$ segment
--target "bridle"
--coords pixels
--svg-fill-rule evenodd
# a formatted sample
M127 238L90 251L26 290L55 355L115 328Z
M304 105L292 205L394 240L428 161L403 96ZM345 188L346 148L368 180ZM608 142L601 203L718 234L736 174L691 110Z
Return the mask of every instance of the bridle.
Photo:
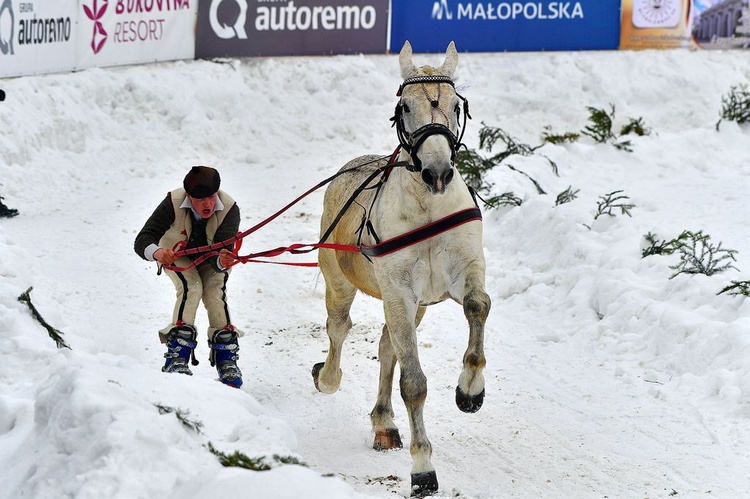
M463 103L463 124L459 125L461 131L458 137L452 132L448 126L440 123L430 123L419 128L413 132L408 132L405 128L403 117L405 105L400 99L395 109L395 113L391 120L396 128L397 134L401 147L410 154L413 164L406 166L407 170L414 172L421 172L422 164L418 154L419 149L426 139L433 135L444 135L449 143L451 151L451 164L455 161L456 155L461 145L466 126L466 121L471 118L467 99L455 91L455 84L449 76L435 76L419 76L406 79L400 86L396 95L401 97L405 87L415 84L421 84L424 92L430 101L433 110L437 110L447 118L447 114L440 107L440 84L445 83L453 87L455 94ZM436 99L431 99L424 84L438 84L438 94ZM461 107L458 103L454 109L459 124L461 119Z

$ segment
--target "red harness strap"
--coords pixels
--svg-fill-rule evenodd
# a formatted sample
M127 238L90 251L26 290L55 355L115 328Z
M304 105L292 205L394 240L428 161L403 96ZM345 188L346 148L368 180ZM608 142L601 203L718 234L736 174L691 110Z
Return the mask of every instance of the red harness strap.
M367 257L379 257L392 253L430 238L469 222L482 219L481 210L477 207L462 210L419 228L373 245L365 245L359 246L330 243L294 244L287 247L281 247L250 255L238 256L235 263L270 263L295 266L315 267L319 264L312 262L297 263L289 262L275 262L263 260L257 260L258 257L274 257L284 253L299 254L307 253L317 249L330 249L339 251L360 252Z
M433 237L468 222L482 219L482 215L479 208L475 207L473 208L465 209L443 218L424 226L403 234L371 246L362 246L358 249L366 256L371 257L376 257L383 256Z
M460 225L471 221L483 219L479 207L465 209L424 226L401 235L370 246L363 245L359 246L320 242L312 244L293 244L289 246L276 248L246 255L237 255L243 238L259 229L280 215L307 195L331 181L337 176L350 170L342 171L318 184L266 219L231 239L199 248L185 249L185 241L178 242L173 249L178 257L203 252L186 267L166 265L162 268L176 272L183 272L198 265L206 260L219 254L219 250L236 242L233 253L234 260L229 267L242 263L270 263L282 265L308 267L318 267L317 262L278 262L259 259L276 257L284 253L297 254L308 253L317 249L330 249L338 251L361 252L366 258L383 256L438 235ZM387 179L393 167L398 164L394 162L400 151L400 147L394 151L385 167L381 170L384 175L383 182ZM322 238L326 240L332 226Z
M275 257L285 253L296 254L308 253L317 249L330 249L338 251L360 252L367 257L378 257L386 255L428 239L471 221L482 220L481 210L477 207L473 207L457 212L424 226L374 245L367 245L357 246L331 243L295 244L241 256L235 254L234 259L230 267L240 263L269 263L282 265L306 267L318 267L318 262L277 262L258 259ZM177 272L181 272L198 265L207 259L219 253L214 251L202 255L191 263L188 267L165 266L166 269Z

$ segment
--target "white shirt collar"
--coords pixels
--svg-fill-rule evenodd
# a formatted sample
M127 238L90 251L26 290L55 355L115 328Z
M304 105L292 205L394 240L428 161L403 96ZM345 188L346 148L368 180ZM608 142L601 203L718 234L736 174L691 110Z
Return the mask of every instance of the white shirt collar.
M189 208L192 212L197 220L204 218L195 210L190 202L189 198L186 196L184 200L180 206L180 208ZM215 208L214 209L214 213L219 211L223 211L224 206L219 197L217 196Z

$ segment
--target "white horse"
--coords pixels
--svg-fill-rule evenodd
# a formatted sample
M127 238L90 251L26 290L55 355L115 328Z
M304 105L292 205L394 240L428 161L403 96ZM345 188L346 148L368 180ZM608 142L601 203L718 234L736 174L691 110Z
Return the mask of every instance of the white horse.
M463 412L475 412L481 407L484 396L484 327L490 308L490 299L485 290L485 264L483 250L481 216L470 191L454 168L462 108L465 120L469 110L466 100L457 93L451 79L459 58L453 42L448 46L443 64L435 68L428 66L417 68L412 61L412 48L407 40L400 53L399 60L403 82L399 90L400 99L394 119L401 144L397 161L388 167L387 157L363 156L349 162L326 190L321 224L322 242L377 248L368 256L355 252L327 249L319 250L319 263L326 285L327 330L330 346L325 362L313 366L313 378L318 391L332 393L338 390L342 376L340 364L343 343L352 324L349 312L357 290L383 300L385 319L379 346L380 375L377 401L371 413L375 449L383 450L403 447L395 422L391 398L396 361L400 368L400 391L408 413L411 431L410 451L412 456L411 484L413 496L428 496L438 489L437 474L431 462L431 450L423 419L423 408L427 393L427 382L419 361L415 331L428 305L450 298L462 305L469 325L469 337L456 390L456 403ZM474 215L440 233L426 228L427 235L414 231L456 214L467 212ZM388 241L403 234L412 235L411 245L405 246ZM386 247L376 245L384 240Z

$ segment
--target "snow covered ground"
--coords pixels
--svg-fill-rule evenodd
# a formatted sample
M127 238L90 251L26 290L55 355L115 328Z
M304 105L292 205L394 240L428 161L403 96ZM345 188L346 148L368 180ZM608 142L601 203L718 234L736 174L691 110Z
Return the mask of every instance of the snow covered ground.
M407 496L411 461L408 451L373 452L368 414L375 401L378 338L383 319L380 302L363 296L354 301L354 326L345 347L342 390L332 396L315 392L309 370L326 356L324 282L316 269L253 264L236 267L228 285L235 324L247 333L240 341L245 385L238 391L220 384L207 361L205 313L199 310L199 364L191 377L160 373L163 350L156 332L170 320L173 285L132 251L134 236L166 192L178 186L192 164L209 164L220 170L224 187L241 205L243 230L264 219L358 154L389 154L398 143L390 124L400 80L396 55L176 62L0 80L8 98L0 106L0 196L21 215L0 223L0 498L338 498ZM443 498L571 498L744 497L750 489L750 300L717 292L734 281L750 280L750 227L745 220L750 179L750 129L729 121L716 130L723 95L750 78L746 52L629 52L461 54L456 80L473 113L463 141L476 150L481 124L502 128L520 142L537 146L547 125L553 133L578 132L588 124L588 107L616 109L616 130L630 118L642 118L652 135L632 138L632 153L582 137L577 143L545 146L529 157L512 156L488 175L495 195L511 190L525 202L519 207L484 210L487 286L494 305L486 328L487 393L484 407L476 414L461 414L452 400L468 333L460 306L450 302L432 306L419 329L422 362L430 388L424 413ZM673 275L679 255L641 257L647 232L670 240L685 230L711 235L711 242L736 251L733 269L712 275ZM243 253L317 239L322 190L244 241ZM259 472L221 465L207 447L266 460L273 470ZM31 286L33 302L48 322L62 331L70 349L58 349L18 296ZM631 213L594 218L601 197L620 189L628 198ZM408 443L408 424L399 395L393 395L397 421ZM557 207L554 198L570 185L579 195ZM443 55L416 55L416 64L441 64ZM534 184L507 164L532 176L548 194L539 194ZM307 465L281 464L289 456ZM558 164L557 177L544 156ZM314 261L315 253L291 260Z

